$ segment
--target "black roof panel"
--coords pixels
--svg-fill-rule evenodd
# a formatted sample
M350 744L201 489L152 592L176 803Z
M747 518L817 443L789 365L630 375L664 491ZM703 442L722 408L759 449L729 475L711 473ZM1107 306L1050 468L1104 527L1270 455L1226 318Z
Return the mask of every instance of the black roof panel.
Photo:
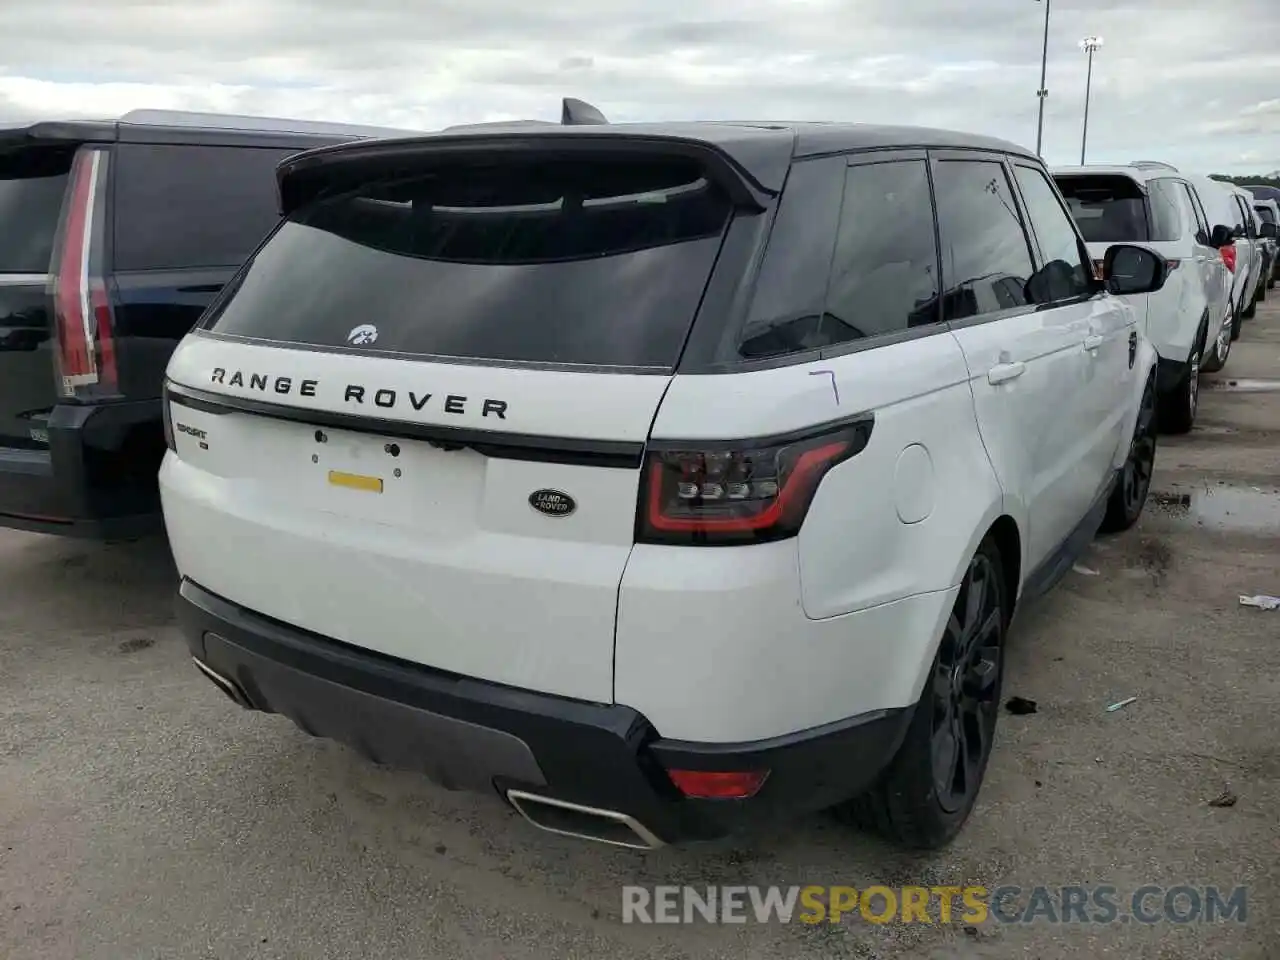
M405 150L416 146L465 147L468 140L501 142L571 138L627 138L653 141L664 140L709 146L733 161L767 192L778 192L783 186L791 161L803 157L868 150L917 147L998 151L1037 159L1032 151L1008 142L984 136L919 127L840 123L744 121L706 121L594 124L563 126L522 121L496 125L482 124L455 127L440 132L384 139L373 145L367 142L329 146L289 161L290 169L280 171L286 177L298 169L383 150Z

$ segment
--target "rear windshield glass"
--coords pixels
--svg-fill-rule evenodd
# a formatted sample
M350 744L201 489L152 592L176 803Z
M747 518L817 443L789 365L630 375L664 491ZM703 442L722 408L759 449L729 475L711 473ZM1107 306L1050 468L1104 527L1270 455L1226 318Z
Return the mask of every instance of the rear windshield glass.
M1086 241L1093 243L1140 242L1150 241L1146 207L1146 198L1138 184L1130 178L1121 176L1060 176L1055 179Z
M0 156L0 273L45 274L50 267L53 245L73 154L71 150L53 150L45 149Z
M373 184L357 192L315 203L290 217L252 261L222 312L208 322L217 332L281 341L436 356L523 362L671 368L676 364L713 265L732 209L728 197L686 161L582 160L438 168L413 179ZM376 339L352 337L363 324L376 327Z

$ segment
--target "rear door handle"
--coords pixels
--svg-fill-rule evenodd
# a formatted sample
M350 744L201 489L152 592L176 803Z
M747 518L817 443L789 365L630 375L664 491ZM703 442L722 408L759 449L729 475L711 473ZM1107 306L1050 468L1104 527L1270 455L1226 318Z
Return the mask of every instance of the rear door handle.
M1104 336L1099 334L1090 334L1084 338L1083 345L1085 350L1091 352L1098 350L1104 343Z
M1025 370L1025 363L1021 361L999 363L990 369L988 376L989 384L996 385L1011 381L1021 376Z

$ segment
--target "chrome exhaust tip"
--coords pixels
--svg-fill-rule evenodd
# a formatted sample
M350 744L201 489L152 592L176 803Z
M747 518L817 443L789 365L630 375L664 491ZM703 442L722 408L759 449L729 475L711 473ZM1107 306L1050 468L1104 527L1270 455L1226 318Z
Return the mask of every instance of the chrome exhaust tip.
M197 658L192 656L193 662L203 675L208 679L225 695L239 706L245 709L254 709L245 694L235 682L219 673Z
M534 826L551 833L630 849L651 850L665 846L664 842L633 817L617 811L592 807L513 789L506 792L506 798L519 813Z

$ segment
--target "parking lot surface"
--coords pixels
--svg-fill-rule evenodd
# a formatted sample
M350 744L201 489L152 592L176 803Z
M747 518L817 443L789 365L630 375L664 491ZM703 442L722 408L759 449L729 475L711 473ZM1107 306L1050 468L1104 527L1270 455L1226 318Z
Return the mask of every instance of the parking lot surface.
M974 818L952 848L926 857L901 854L823 817L705 847L637 853L557 838L535 830L494 799L443 791L412 775L377 769L340 746L307 738L285 719L240 711L194 670L171 618L174 571L163 541L101 547L0 531L0 955L11 960L77 958L565 958L1014 957L1280 957L1280 754L1275 712L1280 699L1280 613L1240 606L1239 595L1280 593L1280 298L1274 295L1245 326L1223 373L1204 380L1201 417L1191 436L1161 439L1152 502L1136 530L1099 541L1056 591L1022 617L1010 648L1005 694L1037 701L1037 713L1001 716L994 756ZM622 886L629 884L1020 886L1113 885L1122 904L1143 885L1247 888L1247 915L1226 922L1086 923L869 923L855 912L838 924L622 924Z

